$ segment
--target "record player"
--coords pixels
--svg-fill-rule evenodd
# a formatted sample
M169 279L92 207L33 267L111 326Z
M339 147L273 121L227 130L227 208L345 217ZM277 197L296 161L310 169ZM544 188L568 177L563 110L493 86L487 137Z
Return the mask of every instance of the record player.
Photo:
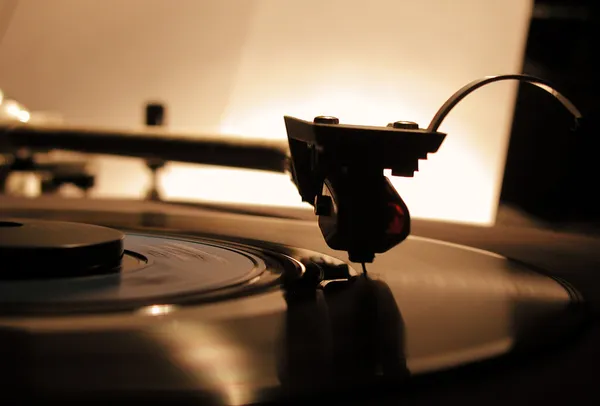
M457 103L477 88L496 81L517 80L536 85L557 98L574 115L577 135L587 130L578 109L547 82L530 76L506 75L483 78L462 88L442 106L426 130L409 121L396 121L380 127L341 124L336 117L319 116L310 121L285 116L288 144L216 137L182 138L154 127L137 133L15 123L1 124L0 140L3 153L57 149L290 172L302 200L312 204L315 214L299 210L244 209L234 205L179 205L150 199L146 201L67 199L52 195L29 199L7 195L0 197L0 339L3 364L2 396L11 401L54 400L143 401L172 404L179 401L191 404L243 404L269 402L419 403L453 399L470 404L493 404L565 397L554 385L558 380L574 389L577 384L585 391L595 387L587 369L597 366L597 350L592 349L594 302L599 285L593 280L600 243L594 238L534 229L480 227L411 220L408 206L382 173L389 168L395 176L412 176L421 160L438 151L447 135L438 131L440 123ZM518 389L530 394L523 399L515 395Z

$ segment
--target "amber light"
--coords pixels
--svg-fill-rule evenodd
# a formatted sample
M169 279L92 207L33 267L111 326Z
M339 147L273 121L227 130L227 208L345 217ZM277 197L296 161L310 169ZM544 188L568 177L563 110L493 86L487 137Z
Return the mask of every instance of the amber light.
M109 0L116 7L106 7L105 2L20 2L0 46L0 83L30 107L59 112L71 124L125 127L142 125L141 105L150 98L164 99L170 109L169 126L194 128L201 132L219 132L285 139L284 114L309 120L318 115L335 115L343 124L378 125L405 119L426 127L438 108L460 87L482 76L520 72L534 0L483 1L479 0L378 0L364 1L332 0L178 1L177 9L158 1L146 1L142 13L137 2ZM415 217L491 225L495 220L516 92L516 83L500 83L479 91L457 106L439 129L449 134L440 151L421 163L416 177L391 179ZM167 198L231 201L264 205L303 206L288 176L173 164L162 175L164 193ZM98 163L100 170L95 197L143 197L150 177L141 162L108 159Z
M309 120L318 115L332 115L338 117L341 123L380 126L399 120L413 121L426 128L438 108L459 88L477 78L502 73L519 73L521 66L533 2L529 0L512 0L500 2L484 2L477 0L462 0L454 2L427 0L420 2L377 0L365 7L363 2L309 0L301 2L260 2L248 30L248 35L229 105L223 120L222 131L279 137L286 133L281 116L288 115ZM436 219L489 225L495 221L517 87L514 83L500 83L482 89L462 102L445 120L439 130L449 134L439 151L420 163L420 168L413 178L391 178L392 183L404 199L413 217ZM281 188L280 199L289 199ZM278 200L274 191L272 202ZM393 16L402 16L397 22Z

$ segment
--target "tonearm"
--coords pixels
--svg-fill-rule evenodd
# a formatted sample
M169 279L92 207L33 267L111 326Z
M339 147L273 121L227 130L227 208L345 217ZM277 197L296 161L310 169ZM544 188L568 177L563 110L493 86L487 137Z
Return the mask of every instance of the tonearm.
M409 209L384 174L384 169L390 169L393 176L412 177L418 169L418 162L438 150L447 135L437 131L443 120L454 106L470 93L481 87L494 82L510 80L533 84L549 93L559 101L575 118L575 129L580 132L584 127L581 114L573 104L544 80L526 75L502 75L487 77L471 82L452 95L438 111L426 129L420 128L417 123L406 121L397 121L382 127L350 125L340 124L336 117L318 116L311 122L291 117L284 117L292 160L292 175L303 201L313 204L324 239L331 249L348 251L350 262L371 263L377 253L383 253L405 240L410 233L411 222Z

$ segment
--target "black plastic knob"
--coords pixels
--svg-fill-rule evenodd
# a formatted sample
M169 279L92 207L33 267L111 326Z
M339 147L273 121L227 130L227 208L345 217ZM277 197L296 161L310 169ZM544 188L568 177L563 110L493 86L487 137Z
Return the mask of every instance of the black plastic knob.
M415 129L419 129L419 125L417 123L409 121L397 121L393 123L390 125L394 128L403 129L411 129L411 130Z
M318 116L314 118L313 122L317 124L339 124L339 119L335 117L331 116Z

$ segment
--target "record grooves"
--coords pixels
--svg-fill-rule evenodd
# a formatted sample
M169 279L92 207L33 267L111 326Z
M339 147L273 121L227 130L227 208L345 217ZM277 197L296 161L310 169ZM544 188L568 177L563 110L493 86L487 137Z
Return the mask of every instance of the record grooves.
M10 262L18 264L20 259L32 257L24 266L5 266L0 289L0 315L66 314L99 312L134 311L145 306L195 304L251 295L278 287L282 282L282 274L292 278L303 274L306 262L341 263L339 260L306 250L259 246L213 238L168 236L149 233L125 233L109 228L76 223L30 220L11 220L11 224L23 224L36 231L44 231L35 238L15 239L8 232L3 235L8 242L0 248L4 256L15 260ZM89 263L96 266L81 267L81 254L98 253L98 246L104 249L103 258L118 257L119 265L115 267L113 259L106 262L112 265L111 272L97 265L99 256L89 255ZM9 228L23 233L26 226ZM77 260L69 265L68 260L70 253ZM85 238L73 243L83 234ZM77 269L82 270L81 274L74 274ZM46 264L35 258L44 258Z

